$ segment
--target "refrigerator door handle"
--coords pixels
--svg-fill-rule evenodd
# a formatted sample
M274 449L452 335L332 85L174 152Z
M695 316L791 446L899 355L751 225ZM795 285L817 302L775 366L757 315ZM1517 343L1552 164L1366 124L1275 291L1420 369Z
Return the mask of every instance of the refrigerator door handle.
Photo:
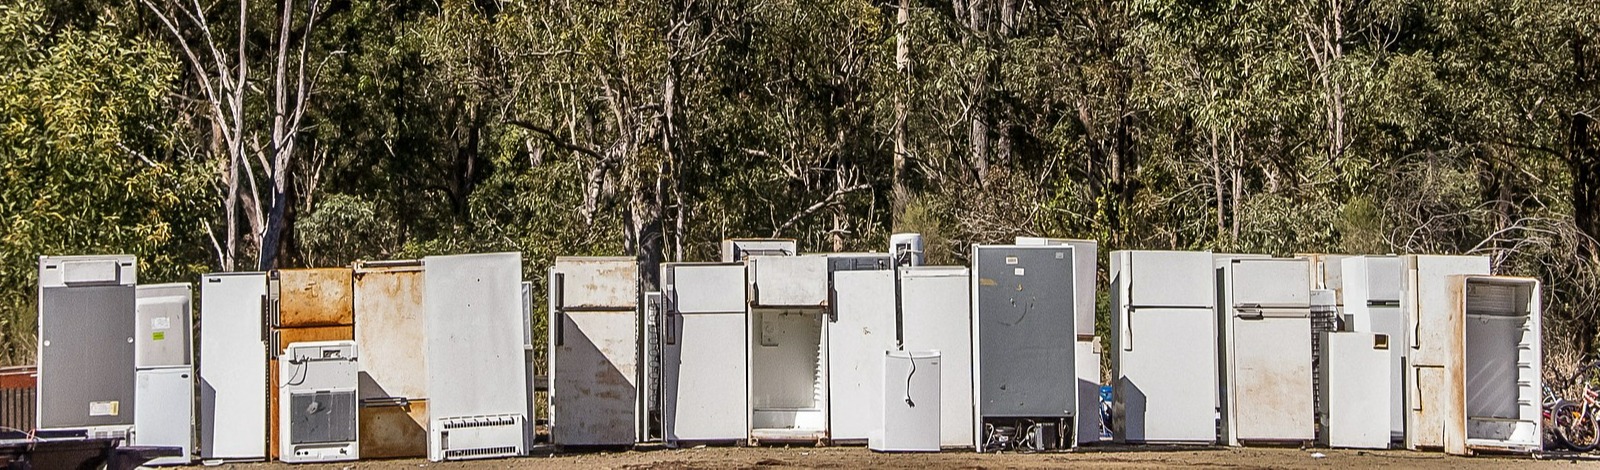
M564 325L565 321L564 302L564 273L552 272L551 277L551 288L550 295L552 299L552 307L551 312L552 322L551 326L553 333L554 346L564 346Z
M1120 322L1118 334L1120 335L1119 341L1123 351L1132 351L1132 333L1130 324L1132 319L1133 309L1125 307L1121 313L1122 321Z
M676 345L676 307L675 296L676 298L675 286L669 285L667 291L660 296L660 300L661 304L659 309L664 319L662 326L663 330L662 337L665 344L672 345Z

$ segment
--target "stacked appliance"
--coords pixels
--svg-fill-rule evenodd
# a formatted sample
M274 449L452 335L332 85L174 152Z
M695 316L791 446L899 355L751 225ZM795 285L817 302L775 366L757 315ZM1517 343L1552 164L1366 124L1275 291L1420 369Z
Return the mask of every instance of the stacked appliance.
M262 381L268 374L268 349L265 335L268 275L262 272L209 273L201 278L201 324L199 370L201 400L199 414L200 458L207 462L263 460L267 457L267 439L268 389Z
M1407 414L1405 420L1405 441L1407 449L1440 448L1451 454L1466 454L1464 425L1459 414L1463 393L1460 386L1463 333L1461 305L1462 275L1490 275L1490 259L1482 256L1408 255L1402 258L1405 270L1401 305L1406 317L1406 330L1411 333L1407 345L1405 386Z
M1065 246L974 245L972 256L973 336L975 391L974 424L975 448L980 452L1026 447L1036 450L1068 449L1076 444L1077 380L1075 372L1073 262L1073 247Z
M136 388L133 444L141 446L177 447L182 449L181 455L150 460L146 465L187 465L192 462L194 410L194 370L192 366L191 315L192 287L186 283L138 286L135 337Z
M1222 363L1222 432L1227 444L1236 446L1246 442L1309 442L1315 438L1315 410L1311 350L1310 296L1307 261L1303 259L1236 259L1219 262L1220 304L1219 318L1222 330L1221 355Z
M1390 388L1390 399L1386 401L1391 409L1389 418L1391 442L1402 442L1405 432L1405 404L1404 387L1405 361L1410 335L1405 315L1400 306L1403 287L1404 264L1398 256L1356 256L1342 259L1342 270L1344 289L1345 313L1349 319L1351 331L1379 334L1388 337L1390 364L1386 369L1391 375L1387 382Z
M104 256L40 256L38 266L39 292L38 296L39 326L36 427L41 430L64 430L85 431L91 437L126 437L135 424L136 403L135 344L136 261L132 255L108 255Z
M558 257L550 271L550 297L549 404L551 442L559 446L629 446L638 441L639 403L639 264L633 257Z
M721 250L721 262L727 263L743 261L750 256L793 256L798 255L798 246L796 241L792 239L766 238L744 238L740 239L727 239L722 241Z
M1459 277L1460 286L1458 310L1461 332L1456 336L1462 343L1460 347L1462 363L1449 368L1459 372L1451 386L1458 388L1463 399L1450 421L1465 423L1463 442L1467 451L1515 452L1530 453L1542 451L1543 424L1542 415L1542 310L1540 281L1530 278L1473 275Z
M752 444L767 442L824 442L828 437L829 392L827 361L828 329L824 325L829 316L828 257L821 255L799 256L751 256L745 260L748 273L749 320L747 334L749 338L749 439Z
M871 254L828 254L830 295L826 325L828 342L826 350L829 391L829 439L834 443L865 442L880 423L883 370L881 361L866 360L898 348L895 295L896 283L887 253Z
M285 449L282 432L286 427L280 425L279 420L283 415L280 389L286 385L277 358L291 343L326 341L353 341L354 337L353 269L348 267L283 269L272 271L268 281L269 362L267 369L273 389L269 395L268 452L274 458L281 459L281 451Z
M527 410L529 393L524 348L521 261L520 253L493 253L424 257L424 318L429 404L428 460L434 461L520 456L526 453L528 426Z
M940 382L940 445L944 447L972 446L976 435L973 408L974 385L972 371L972 323L971 279L968 268L959 266L920 266L899 268L903 347L908 351L940 351L942 367Z
M748 365L747 344L746 267L741 263L667 263L662 265L662 318L658 320L661 340L661 405L663 438L667 445L676 447L692 443L742 441L748 437Z
M885 351L884 361L880 366L884 375L878 379L881 383L876 415L874 419L876 429L867 444L870 449L881 452L938 452L941 448L940 426L941 382L940 351Z
M1216 298L1213 253L1174 251L1113 251L1110 255L1109 275L1112 310L1112 330L1113 438L1124 443L1207 444L1216 443L1218 399L1218 319L1214 309Z
M1075 291L1074 317L1076 372L1078 383L1078 403L1076 431L1078 444L1095 443L1101 441L1103 425L1100 401L1092 397L1098 397L1101 384L1101 352L1100 338L1097 334L1096 300L1098 245L1096 240L1084 240L1034 237L1016 237L1016 246L1072 246L1074 259L1073 284Z
M1389 351L1393 346L1388 336L1379 333L1363 332L1327 332L1321 337L1319 370L1322 386L1318 391L1318 414L1322 423L1318 441L1323 447L1385 449L1390 446L1390 403L1392 399L1388 386L1393 378Z
M429 407L426 378L427 364L424 317L424 269L420 260L358 261L353 267L355 338L356 350L360 352L359 369L359 455L365 458L402 458L426 456Z
M288 345L278 358L279 374L278 390L280 441L279 459L289 463L352 461L359 459L358 400L358 353L355 341L334 341L295 342Z

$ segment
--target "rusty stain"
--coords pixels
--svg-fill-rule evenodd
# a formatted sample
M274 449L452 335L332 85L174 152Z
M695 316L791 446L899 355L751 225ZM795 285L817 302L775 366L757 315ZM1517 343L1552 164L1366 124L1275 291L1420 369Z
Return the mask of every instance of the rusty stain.
M348 267L334 268L290 269L276 271L279 279L279 325L285 327L300 327L354 325L353 302L353 270Z
M393 458L424 457L427 452L428 403L424 400L412 400L408 406L378 407L364 407L360 409L359 433L360 437L359 453L362 458Z
M638 265L636 259L629 257L562 257L556 259L555 270L565 275L566 282L563 286L563 308L570 310L631 308L638 303Z

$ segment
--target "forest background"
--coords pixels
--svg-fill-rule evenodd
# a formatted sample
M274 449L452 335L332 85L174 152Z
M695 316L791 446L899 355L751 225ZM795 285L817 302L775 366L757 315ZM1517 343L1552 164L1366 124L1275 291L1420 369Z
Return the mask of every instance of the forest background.
M1194 249L1270 253L1471 253L1491 256L1497 273L1537 277L1544 282L1547 363L1564 369L1598 347L1600 315L1600 3L1595 0L1061 0L395 0L0 0L0 365L31 363L35 352L37 256L128 252L139 257L141 282L192 282L204 272L315 266L450 253L518 250L536 287L557 255L633 255L651 285L659 262L713 260L723 237L795 237L806 252L883 250L891 232L922 232L933 264L965 264L969 246L1031 235L1099 239L1103 255L1115 249Z

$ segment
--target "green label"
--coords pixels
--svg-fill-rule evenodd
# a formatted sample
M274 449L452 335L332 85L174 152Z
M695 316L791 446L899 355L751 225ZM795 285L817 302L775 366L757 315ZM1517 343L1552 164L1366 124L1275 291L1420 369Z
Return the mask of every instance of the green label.
M164 340L164 332L153 332L152 335L153 340L160 341L160 340Z

